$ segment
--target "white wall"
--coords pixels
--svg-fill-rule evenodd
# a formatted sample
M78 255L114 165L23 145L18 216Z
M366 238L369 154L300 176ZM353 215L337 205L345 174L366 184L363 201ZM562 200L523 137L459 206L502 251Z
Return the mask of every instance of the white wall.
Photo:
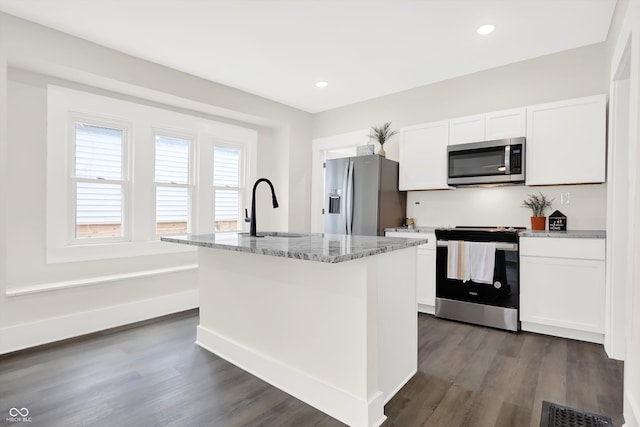
M481 188L459 188L454 190L409 192L407 202L407 216L416 218L416 226L462 225L485 226L518 226L530 228L531 209L521 207L523 200L530 194L542 193L552 200L552 209L545 211L547 216L555 210L559 210L567 216L567 229L572 230L604 230L606 223L606 186L601 184L593 185L560 186L538 187L516 186ZM562 192L570 192L570 204L560 204Z
M392 121L394 128L487 112L608 92L608 71L606 61L606 45L602 43L500 67L386 96L368 101L316 114L313 123L313 139L335 135ZM445 225L513 225L530 227L528 211L520 206L528 193L541 191L555 199L553 207L568 215L568 229L604 229L606 224L606 184L584 186L471 188L438 191L408 192L407 216L415 217L418 225L432 226ZM398 135L385 144L387 158L398 160ZM570 205L560 205L560 192L571 192Z
M74 37L0 13L0 353L28 346L197 306L195 253L146 256L84 262L47 264L45 256L46 148L46 84L51 83L170 109L256 129L258 133L258 175L273 179L281 207L274 211L264 188L259 193L260 229L293 230L305 231L309 228L310 146L310 114L249 94L116 52ZM54 283L72 287L50 291L15 295L15 291Z

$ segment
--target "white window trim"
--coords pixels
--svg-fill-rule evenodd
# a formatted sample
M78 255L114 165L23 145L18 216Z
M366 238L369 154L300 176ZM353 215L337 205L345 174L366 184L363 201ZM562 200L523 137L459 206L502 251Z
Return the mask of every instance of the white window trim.
M69 156L68 161L68 172L69 185L67 190L69 206L68 211L67 239L68 245L87 245L87 239L77 239L76 234L77 219L76 214L76 183L81 182L98 182L94 179L79 178L75 176L75 149L76 139L75 124L79 122L90 125L121 130L123 134L122 151L122 175L121 180L105 180L104 183L116 183L121 185L122 191L122 217L121 222L122 236L111 238L96 238L90 244L103 243L127 242L131 240L131 231L130 184L130 167L131 149L130 139L132 123L119 120L108 120L102 117L74 112L69 112L68 138Z
M250 201L247 195L249 191L247 187L252 180L252 176L256 176L250 174L248 165L252 163L249 158L249 154L252 150L246 143L242 144L224 141L214 141L211 147L211 151L214 152L215 147L221 147L236 148L240 150L240 156L239 187L215 186L212 178L211 183L212 205L214 207L215 195L215 190L234 190L238 191L240 200L239 207L237 214L238 220L240 224L240 231L247 231L248 227L245 223L243 212L245 208L250 209ZM213 213L212 222L215 223L215 207ZM231 233L235 231L230 231L226 233ZM215 227L213 223L211 227Z
M256 175L257 130L205 119L159 108L53 85L49 85L47 97L47 182L46 250L47 264L195 251L195 247L160 242L155 232L155 194L148 200L155 183L154 166L155 159L152 136L157 129L179 135L190 135L193 139L193 149L190 154L193 158L192 191L190 195L190 212L191 233L213 233L213 208L211 191L213 179L213 143L246 146L246 183L252 182ZM109 123L130 123L128 151L130 162L126 167L130 180L129 196L125 203L129 219L127 223L129 241L109 242L96 240L85 244L81 241L70 244L69 240L71 223L75 227L75 207L75 201L70 199L69 182L71 147L68 140L70 121L70 114L104 120ZM245 206L248 206L248 195L245 195Z
M155 180L155 160L154 163L153 188L153 201L152 206L153 220L150 232L153 240L158 240L163 236L157 233L157 208L156 195L157 187L161 186L183 188L187 188L188 198L187 231L189 233L193 232L194 214L196 207L196 202L195 191L197 171L197 160L196 156L197 136L191 133L183 133L158 127L154 127L152 131L153 151L153 159L155 159L155 137L160 136L184 140L188 141L188 180L187 184L183 184L164 182L159 182Z

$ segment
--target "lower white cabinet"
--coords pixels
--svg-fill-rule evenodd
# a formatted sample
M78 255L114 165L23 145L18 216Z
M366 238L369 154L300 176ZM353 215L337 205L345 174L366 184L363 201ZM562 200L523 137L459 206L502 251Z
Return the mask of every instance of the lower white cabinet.
M435 291L436 269L436 244L435 233L431 232L386 232L385 235L391 237L418 238L428 238L428 244L419 245L417 249L416 278L417 308L419 312L431 314L435 314Z
M521 237L520 243L520 317L522 330L599 343L603 343L605 324L605 239Z

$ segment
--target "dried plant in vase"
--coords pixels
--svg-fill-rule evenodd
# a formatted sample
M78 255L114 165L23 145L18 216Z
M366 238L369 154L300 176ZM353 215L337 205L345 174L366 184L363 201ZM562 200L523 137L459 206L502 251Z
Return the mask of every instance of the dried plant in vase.
M381 147L377 154L384 157L386 154L384 150L384 145L388 140L390 138L398 133L396 130L391 130L391 122L387 122L380 127L372 127L370 135L369 134L370 139L375 139L381 146Z
M528 199L524 200L521 206L530 208L532 211L531 222L531 226L532 230L545 230L546 226L546 217L544 214L545 209L552 207L551 203L554 199L548 200L547 197L540 192L539 195L531 194L529 195Z

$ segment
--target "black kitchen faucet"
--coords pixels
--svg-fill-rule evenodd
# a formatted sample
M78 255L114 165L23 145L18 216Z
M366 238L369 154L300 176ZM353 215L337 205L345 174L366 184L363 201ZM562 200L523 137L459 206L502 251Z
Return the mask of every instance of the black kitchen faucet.
M269 179L263 178L259 178L255 183L253 187L252 194L251 211L251 215L249 219L250 223L250 236L257 236L256 229L256 191L258 184L262 182L266 182L270 187L272 196L273 208L278 208L279 206L276 196L274 188L272 183ZM245 221L247 220L245 217Z

